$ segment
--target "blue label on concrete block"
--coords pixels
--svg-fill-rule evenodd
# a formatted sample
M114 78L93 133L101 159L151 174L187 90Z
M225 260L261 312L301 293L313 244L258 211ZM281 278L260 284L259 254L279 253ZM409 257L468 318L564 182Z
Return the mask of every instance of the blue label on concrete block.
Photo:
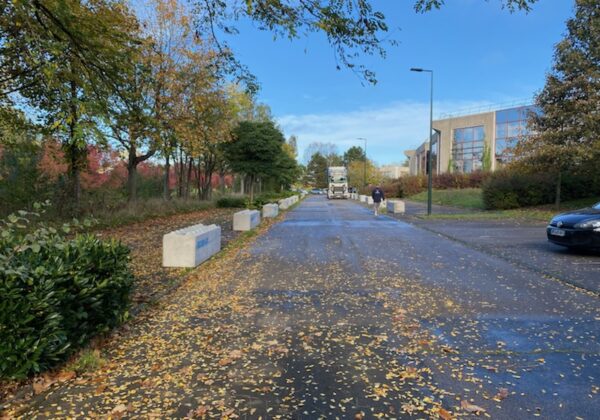
M196 241L196 249L198 249L207 245L208 245L208 238L203 238L205 239L200 239Z

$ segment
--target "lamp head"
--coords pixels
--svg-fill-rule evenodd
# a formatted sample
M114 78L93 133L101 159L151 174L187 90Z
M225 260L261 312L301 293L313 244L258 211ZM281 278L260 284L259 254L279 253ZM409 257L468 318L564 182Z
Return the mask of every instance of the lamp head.
M421 68L411 68L410 71L417 72L423 72L423 69Z

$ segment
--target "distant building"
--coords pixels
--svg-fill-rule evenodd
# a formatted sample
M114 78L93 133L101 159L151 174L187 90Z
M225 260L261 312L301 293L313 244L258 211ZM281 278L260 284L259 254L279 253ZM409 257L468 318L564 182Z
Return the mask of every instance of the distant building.
M436 131L432 139L432 167L433 173L457 172L468 173L483 169L487 164L492 171L498 169L505 163L511 160L510 148L515 145L518 139L524 136L530 135L527 125L530 112L537 112L537 107L530 105L524 105L511 108L446 118L433 121L433 127ZM426 159L429 142L425 141L420 147L415 150L406 151L405 155L409 158L410 175L426 174Z
M409 174L409 169L407 166L397 165L385 165L380 167L380 173L383 178L396 179Z

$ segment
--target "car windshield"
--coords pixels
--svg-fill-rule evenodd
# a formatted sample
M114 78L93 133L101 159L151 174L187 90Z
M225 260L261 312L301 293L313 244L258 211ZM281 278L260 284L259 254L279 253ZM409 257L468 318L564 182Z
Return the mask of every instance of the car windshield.
M600 210L600 202L596 204L592 207L595 208L593 209Z

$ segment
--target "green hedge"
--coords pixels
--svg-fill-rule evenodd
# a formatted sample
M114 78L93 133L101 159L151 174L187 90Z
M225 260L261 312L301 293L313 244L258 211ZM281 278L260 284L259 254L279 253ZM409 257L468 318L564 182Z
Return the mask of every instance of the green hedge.
M264 193L257 195L252 203L250 203L248 197L239 197L233 196L223 197L217 200L216 205L221 208L254 208L261 209L263 205L270 203L277 203L281 199L297 194L289 191L278 193Z
M446 173L433 175L432 180L433 189L445 190L450 189L480 188L485 180L490 176L490 172L476 171L468 174L458 173ZM404 176L392 181L388 181L382 185L386 197L391 197L406 198L420 193L427 190L428 178L426 175L416 175L412 176ZM370 193L370 188L361 190Z
M242 208L246 207L247 202L246 198L242 197L221 197L223 198L219 198L216 202L217 207L222 208Z
M556 186L557 178L556 174L544 173L533 173L503 170L495 172L483 183L482 190L484 205L486 209L507 209L548 204L554 203L556 196ZM566 173L562 175L561 190L561 201L575 200L575 199L600 196L600 178L586 173Z
M101 240L89 234L78 234L69 238L70 227L65 225L61 231L44 225L31 226L31 218L35 213L20 212L2 221L2 233L0 239L0 377L19 378L48 369L67 358L74 350L84 345L96 334L107 331L118 324L126 317L133 277L128 266L129 249L114 240Z

